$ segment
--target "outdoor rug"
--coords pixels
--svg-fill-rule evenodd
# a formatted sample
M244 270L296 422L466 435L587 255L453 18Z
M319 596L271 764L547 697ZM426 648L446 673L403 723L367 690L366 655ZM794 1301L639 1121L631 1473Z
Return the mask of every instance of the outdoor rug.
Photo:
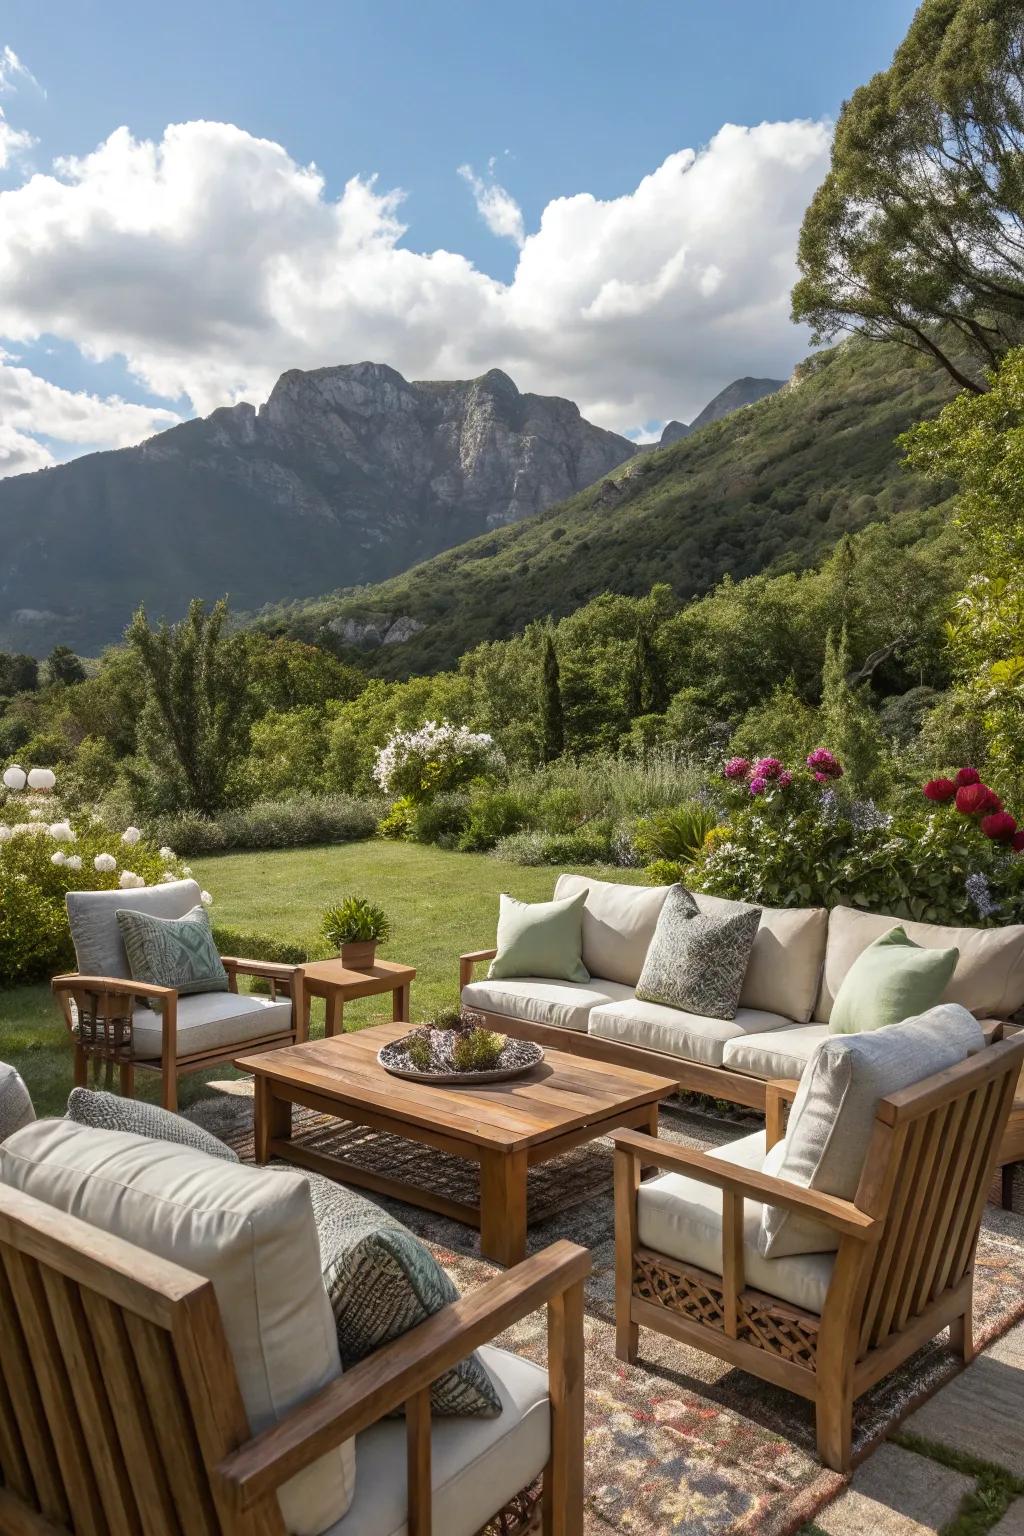
M599 1141L531 1171L529 1249L533 1252L564 1236L589 1248L593 1259L586 1314L586 1536L786 1536L802 1527L842 1487L844 1479L816 1462L812 1405L694 1349L641 1329L639 1363L627 1367L614 1354L614 1229L611 1144ZM1024 1217L987 1207L977 1254L975 1336L979 1348L1024 1316ZM891 1430L910 1409L958 1370L958 1363L941 1336L858 1401L855 1417L855 1448L862 1450ZM480 1258L476 1231L399 1202L380 1200L427 1242L464 1293L494 1274L496 1267ZM409 1145L295 1109L294 1135L394 1172L397 1146L409 1157ZM253 1158L251 1084L236 1080L194 1106L189 1116L229 1143L245 1161ZM722 1144L751 1128L679 1107L663 1109L659 1132L664 1139L699 1148ZM417 1175L447 1193L473 1197L475 1172L469 1165L415 1148ZM500 1343L542 1363L546 1353L546 1323L542 1312L523 1320L501 1338Z

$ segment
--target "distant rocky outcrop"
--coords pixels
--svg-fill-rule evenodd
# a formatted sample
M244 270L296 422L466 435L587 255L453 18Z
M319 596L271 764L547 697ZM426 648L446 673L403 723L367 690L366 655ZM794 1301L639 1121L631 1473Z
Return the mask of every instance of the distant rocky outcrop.
M665 447L728 415L735 410L750 404L781 389L786 382L785 380L747 376L734 381L715 396L691 423L686 424L674 419L667 423L663 430L658 446Z

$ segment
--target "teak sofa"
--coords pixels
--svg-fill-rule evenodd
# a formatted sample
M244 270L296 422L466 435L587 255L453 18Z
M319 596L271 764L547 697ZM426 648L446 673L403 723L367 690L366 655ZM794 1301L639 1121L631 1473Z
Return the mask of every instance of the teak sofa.
M975 1015L991 1035L1024 1004L1024 926L961 929L846 908L763 909L735 1020L708 1018L636 999L635 988L669 886L646 887L562 874L554 885L556 899L585 891L582 958L593 979L583 984L529 977L506 980L474 979L475 967L494 957L494 948L465 954L460 957L460 989L463 1006L483 1015L492 1028L560 1049L676 1077L682 1088L764 1110L768 1081L798 1079L817 1046L828 1036L828 1022L836 992L850 965L868 945L900 922L913 942L926 947L960 949L959 961L943 1001L960 1003ZM713 911L720 899L696 893L701 909Z

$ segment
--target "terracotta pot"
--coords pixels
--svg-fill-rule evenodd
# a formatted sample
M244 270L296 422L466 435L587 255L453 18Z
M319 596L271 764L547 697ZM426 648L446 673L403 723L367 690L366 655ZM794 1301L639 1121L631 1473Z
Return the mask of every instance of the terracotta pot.
M359 971L370 971L374 965L376 946L376 940L345 943L341 946L340 957L347 968Z

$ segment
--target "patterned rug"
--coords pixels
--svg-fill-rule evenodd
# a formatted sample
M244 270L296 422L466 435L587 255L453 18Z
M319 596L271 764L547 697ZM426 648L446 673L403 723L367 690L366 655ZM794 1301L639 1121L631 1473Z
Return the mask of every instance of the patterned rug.
M614 1231L610 1143L599 1142L531 1171L529 1249L535 1251L563 1236L588 1247L593 1259L586 1314L586 1536L787 1536L805 1524L841 1487L844 1479L816 1462L812 1405L713 1358L642 1328L639 1364L627 1367L614 1354ZM1024 1315L1024 1216L987 1207L976 1260L975 1340L980 1348ZM854 1445L860 1451L888 1432L914 1405L957 1371L958 1364L940 1336L860 1400L855 1410ZM464 1293L485 1281L496 1268L480 1258L476 1231L399 1202L381 1201L427 1242ZM233 1082L192 1108L189 1116L229 1143L248 1161L253 1155L251 1099L245 1082ZM296 1109L294 1134L318 1143L345 1140L345 1153L379 1166L396 1151L395 1139L369 1136ZM743 1134L749 1127L679 1107L662 1110L660 1136L687 1146L707 1149ZM545 1316L539 1312L514 1327L499 1342L532 1359L545 1360ZM472 1199L474 1170L458 1159L429 1167L430 1185ZM415 1149L421 1174L426 1152Z

